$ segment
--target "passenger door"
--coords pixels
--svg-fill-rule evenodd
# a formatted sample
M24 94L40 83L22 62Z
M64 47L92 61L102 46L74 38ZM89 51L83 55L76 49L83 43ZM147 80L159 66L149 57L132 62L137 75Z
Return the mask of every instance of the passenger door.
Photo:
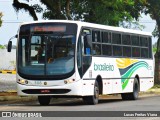
M91 53L92 49L91 33L90 30L86 29L83 29L80 36L78 43L77 50L77 64L79 73L81 78L82 78L82 77L86 72L89 67L90 67L92 59Z

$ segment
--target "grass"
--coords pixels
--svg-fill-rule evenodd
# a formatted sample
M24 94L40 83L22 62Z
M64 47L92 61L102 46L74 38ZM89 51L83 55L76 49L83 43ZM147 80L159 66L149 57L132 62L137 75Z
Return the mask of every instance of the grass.
M156 84L151 88L160 88L160 84Z

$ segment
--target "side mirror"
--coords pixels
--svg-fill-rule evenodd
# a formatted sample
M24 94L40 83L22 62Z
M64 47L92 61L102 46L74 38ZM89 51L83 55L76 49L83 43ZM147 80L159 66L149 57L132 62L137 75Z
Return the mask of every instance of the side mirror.
M10 52L11 52L12 46L12 41L9 41L8 44L7 51Z
M18 38L18 34L17 35L16 33L15 38Z
M12 46L12 41L11 40L15 38L19 38L18 37L17 33L16 35L10 38L8 43L7 50L9 52L11 52Z

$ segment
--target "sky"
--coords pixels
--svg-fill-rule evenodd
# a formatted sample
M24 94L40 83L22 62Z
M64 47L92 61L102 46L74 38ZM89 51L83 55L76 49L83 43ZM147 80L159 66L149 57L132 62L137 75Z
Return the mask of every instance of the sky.
M0 12L2 12L4 16L2 17L3 23L1 27L0 28L0 44L5 45L3 44L7 44L9 39L13 36L16 35L20 24L23 22L28 22L33 21L32 17L28 14L28 12L23 11L19 11L18 13L16 12L12 5L12 1L14 0L0 0ZM142 15L142 18L140 18L140 24L144 25L146 27L143 30L143 31L150 32L152 33L155 27L156 22L155 21L151 19L149 15L145 16L147 15ZM157 38L152 37L153 40L152 41L153 45L157 40ZM39 13L38 16L39 20L42 20L41 16ZM37 1L32 1L28 4L33 4ZM13 42L13 44L16 44L16 39L14 39ZM23 2L25 1L21 0L19 1L23 1Z

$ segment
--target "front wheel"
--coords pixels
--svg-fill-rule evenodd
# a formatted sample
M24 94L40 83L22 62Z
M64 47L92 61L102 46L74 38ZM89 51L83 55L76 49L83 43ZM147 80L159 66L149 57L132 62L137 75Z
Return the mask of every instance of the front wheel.
M138 99L139 93L139 86L140 88L139 83L137 78L134 79L133 88L133 92L131 93L122 93L121 96L123 100L134 100Z
M99 82L95 81L94 90L94 95L92 96L85 96L84 95L83 100L86 104L93 105L98 104L99 94L99 88L98 83Z
M38 96L38 100L40 104L40 105L44 106L49 105L51 97L49 96Z

